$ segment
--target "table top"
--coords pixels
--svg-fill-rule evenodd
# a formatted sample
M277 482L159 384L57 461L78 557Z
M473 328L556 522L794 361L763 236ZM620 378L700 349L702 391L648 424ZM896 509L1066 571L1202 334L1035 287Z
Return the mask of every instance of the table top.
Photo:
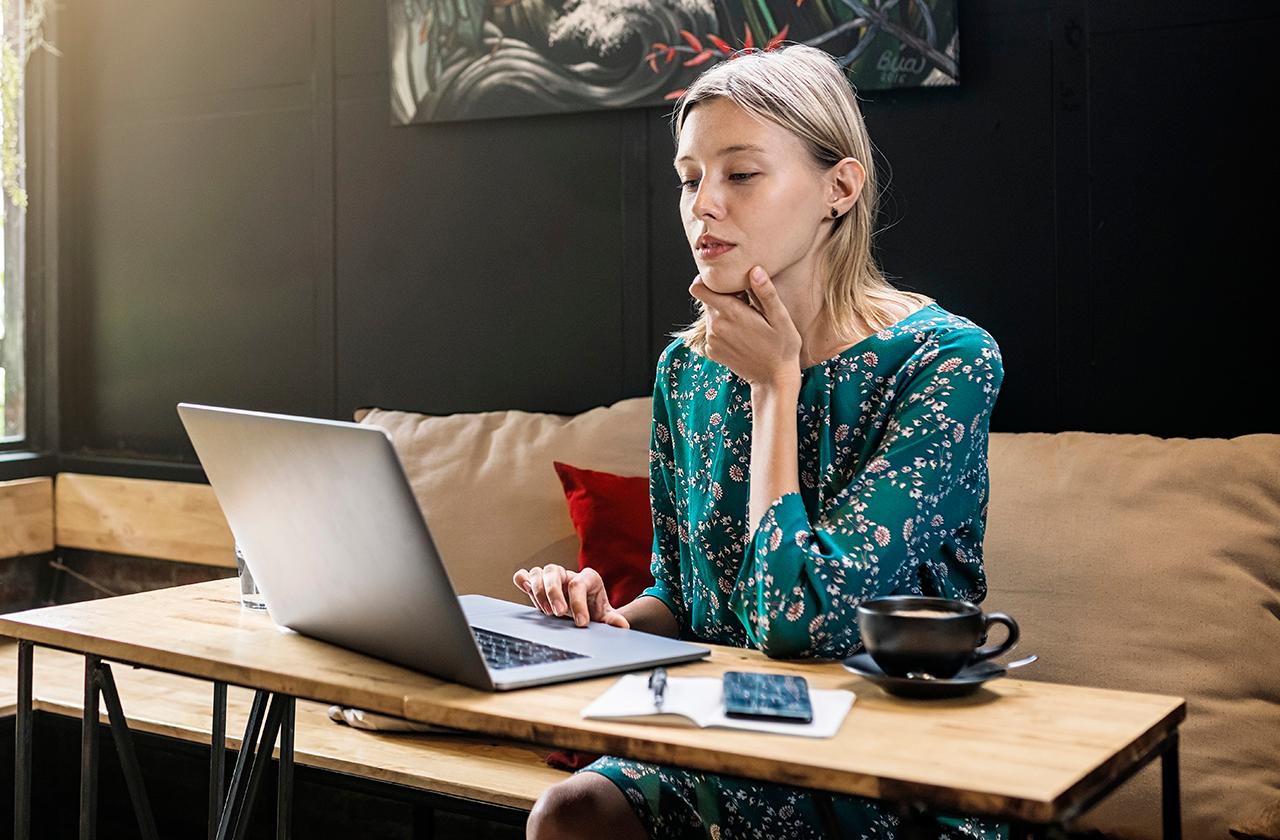
M851 689L858 696L838 735L829 739L582 719L579 711L615 681L616 675L509 692L486 692L447 682L277 627L264 613L241 609L235 578L1 615L0 634L103 658L536 743L606 753L842 793L918 803L937 809L1050 823L1087 801L1171 732L1186 715L1183 698L1004 678L989 682L972 695L946 700L911 700L894 697L831 661L770 660L757 651L713 645L710 659L671 668L679 676L716 676L729 669L743 669L804 675L812 687Z

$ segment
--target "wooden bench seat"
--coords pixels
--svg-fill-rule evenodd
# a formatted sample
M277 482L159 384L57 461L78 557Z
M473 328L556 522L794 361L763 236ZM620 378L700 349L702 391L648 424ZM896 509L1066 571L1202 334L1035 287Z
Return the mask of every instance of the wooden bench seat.
M569 775L544 763L550 750L535 745L467 735L377 733L353 728L329 720L326 705L299 700L296 709L295 763L497 806L528 811L544 790ZM211 731L212 684L201 680L113 663L113 673L131 729L207 745ZM34 707L38 711L79 718L83 708L83 657L42 647L34 651ZM16 707L16 643L7 639L0 642L0 717L13 717ZM233 686L228 688L227 747L238 749L253 691ZM105 706L100 719L107 722Z

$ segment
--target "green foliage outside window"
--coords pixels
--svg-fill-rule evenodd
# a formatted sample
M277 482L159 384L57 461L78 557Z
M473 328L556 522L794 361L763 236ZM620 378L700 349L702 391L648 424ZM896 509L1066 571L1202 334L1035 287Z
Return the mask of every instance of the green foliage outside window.
M22 156L19 134L21 122L18 118L23 82L23 73L27 59L36 50L44 48L57 55L57 51L44 39L43 28L46 10L46 0L28 0L24 3L13 0L4 0L3 37L0 41L0 138L0 171L3 181L3 188L9 202L16 207L26 209L27 198L22 178L25 161Z
M25 147L23 135L24 73L27 60L35 50L45 49L56 55L57 51L45 40L43 32L47 0L0 0L0 440L23 436L25 428L25 381L22 348L25 339L23 264L23 219L28 201L25 186Z

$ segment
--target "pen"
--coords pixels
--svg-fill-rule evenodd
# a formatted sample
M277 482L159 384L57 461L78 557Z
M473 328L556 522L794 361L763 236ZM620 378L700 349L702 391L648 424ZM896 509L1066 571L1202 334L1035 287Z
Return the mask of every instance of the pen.
M655 707L660 711L663 706L664 697L667 679L666 669L662 667L658 667L653 670L649 678L648 687L653 690Z

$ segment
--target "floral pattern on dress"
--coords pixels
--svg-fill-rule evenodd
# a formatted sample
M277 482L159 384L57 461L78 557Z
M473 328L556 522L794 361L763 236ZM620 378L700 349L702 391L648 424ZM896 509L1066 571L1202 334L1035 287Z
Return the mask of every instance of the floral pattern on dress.
M868 840L892 840L898 836L899 817L892 807L864 798L824 794L796 787L756 782L739 778L605 756L577 772L597 772L611 779L623 792L650 838L657 840L744 840L825 840L832 835L826 829L821 802L824 798L841 837ZM990 840L1009 836L1006 825L977 818L936 817L936 840Z
M752 416L750 385L729 369L675 340L658 357L650 451L650 485L654 535L650 566L656 582L642 594L662 599L676 616L683 638L758 649L776 658L845 658L860 648L854 608L867 598L893 594L939 595L979 602L987 595L982 550L988 503L987 445L990 415L1004 377L996 340L973 322L931 303L826 361L803 370L797 409L799 489L776 498L753 531L748 521ZM583 769L605 774L625 792L652 835L809 837L822 834L808 791L606 757ZM892 811L869 799L835 796L842 826L862 826L862 837L893 837ZM992 821L939 819L940 825L973 837L1000 836L1003 826Z

